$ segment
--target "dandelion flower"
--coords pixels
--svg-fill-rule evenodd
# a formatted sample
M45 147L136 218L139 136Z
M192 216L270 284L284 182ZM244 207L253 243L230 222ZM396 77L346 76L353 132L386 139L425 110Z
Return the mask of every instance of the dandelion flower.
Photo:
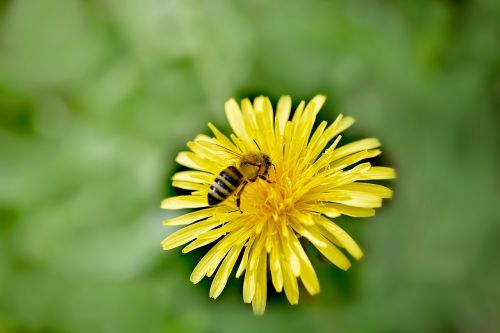
M200 135L187 144L191 151L179 153L175 161L191 170L176 173L172 178L174 187L192 191L189 195L182 195L162 200L161 207L169 210L196 208L192 212L164 221L166 226L185 226L162 240L162 247L166 250L185 245L183 253L211 244L213 245L193 270L190 279L195 284L206 276L210 277L215 274L210 289L210 297L216 298L220 295L236 265L236 278L244 276L243 291L243 302L252 303L254 314L263 314L266 306L268 268L273 286L277 292L284 291L289 302L296 305L299 300L298 277L311 296L321 291L317 275L299 239L304 237L325 257L342 270L350 268L350 262L344 251L357 260L363 256L361 249L347 233L330 219L340 216L369 217L375 215L375 208L381 207L383 198L391 198L392 192L389 188L365 181L395 178L394 168L373 166L365 160L380 155L380 142L375 138L367 138L338 147L341 132L353 124L354 118L339 115L331 125L324 121L313 130L316 117L325 100L325 96L317 95L306 105L302 100L291 117L291 97L285 96L279 100L275 113L268 97L257 97L252 103L247 99L242 100L240 106L233 98L225 103L225 112L234 133L227 137L212 124L208 125L214 136ZM273 167L269 169L268 181L261 179L249 183L241 194L241 208L237 207L234 195L217 205L211 207L206 200L209 188L221 171L230 165L238 167L237 155L243 155L262 151L270 157Z

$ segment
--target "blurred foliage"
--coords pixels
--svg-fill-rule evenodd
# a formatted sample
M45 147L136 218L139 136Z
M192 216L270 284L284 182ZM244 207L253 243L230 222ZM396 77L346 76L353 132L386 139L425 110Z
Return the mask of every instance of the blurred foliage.
M498 263L500 223L500 149L500 2L495 0L401 1L253 1L13 0L0 3L0 332L444 332L498 332L500 328L500 267ZM340 220L365 250L365 258L345 274L313 257L323 290L314 298L302 291L299 306L288 306L284 295L271 294L265 317L253 317L251 307L242 303L241 281L233 278L219 300L208 299L209 279L194 287L187 279L201 252L185 257L178 251L163 252L158 244L171 230L160 225L169 214L157 208L167 193L176 153L211 120L228 131L222 103L230 97L292 95L296 102L320 92L329 96L323 115L331 120L339 112L357 117L351 136L378 136L384 144L384 161L398 169L394 199L371 220Z

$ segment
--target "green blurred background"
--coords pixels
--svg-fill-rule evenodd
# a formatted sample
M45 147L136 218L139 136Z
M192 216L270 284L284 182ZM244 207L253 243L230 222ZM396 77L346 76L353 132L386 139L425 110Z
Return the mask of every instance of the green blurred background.
M500 2L495 0L419 1L298 1L36 0L3 0L0 9L0 332L500 332L499 242L500 200ZM169 183L176 153L211 121L228 131L222 104L230 97L269 95L274 102L282 94L291 94L296 102L320 92L328 95L324 117L331 120L339 112L357 117L358 123L347 133L353 137L378 136L384 144L384 157L380 162L398 168L399 179L390 183L396 195L373 219L338 220L365 249L365 257L346 273L324 264L311 252L323 291L314 298L302 290L299 306L289 306L283 294L270 294L265 316L253 317L251 307L242 303L241 281L233 278L219 300L208 299L209 278L194 287L187 279L202 251L185 256L176 251L162 252L159 243L171 230L160 223L172 214L159 209L160 199L173 193Z

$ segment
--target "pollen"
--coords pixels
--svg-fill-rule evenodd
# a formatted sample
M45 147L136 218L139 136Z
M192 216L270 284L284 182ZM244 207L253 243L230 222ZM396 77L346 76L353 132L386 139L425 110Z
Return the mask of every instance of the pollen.
M183 245L183 254L204 246L211 247L192 272L190 279L195 284L205 277L213 277L209 295L215 299L221 294L233 270L237 279L243 277L243 301L252 304L254 314L264 314L267 297L267 272L270 271L272 285L277 292L283 291L291 305L299 302L299 278L309 294L314 295L320 291L320 285L314 269L300 241L301 237L307 239L320 253L340 269L347 270L351 264L347 255L360 260L364 254L354 240L332 220L342 215L357 217L369 217L375 215L375 209L380 208L383 200L392 197L392 190L372 181L395 178L395 169L388 167L373 166L367 160L381 154L380 141L375 138L362 139L339 147L342 132L354 123L354 118L339 115L331 125L323 121L314 129L316 117L325 100L325 96L317 95L309 103L301 102L291 117L291 97L281 97L275 111L268 98L260 96L252 102L246 98L239 104L232 99L225 103L226 114L234 133L227 136L209 123L214 137L199 135L187 145L191 150L179 153L176 161L189 169L173 175L173 186L191 191L191 194L168 198L162 201L162 208L171 210L188 208L196 210L163 222L168 226L184 226L161 241L165 251ZM239 208L233 196L212 207L207 203L208 188L219 173L230 165L238 165L233 157L260 152L268 155L273 165L266 179L258 179L247 184L241 194Z

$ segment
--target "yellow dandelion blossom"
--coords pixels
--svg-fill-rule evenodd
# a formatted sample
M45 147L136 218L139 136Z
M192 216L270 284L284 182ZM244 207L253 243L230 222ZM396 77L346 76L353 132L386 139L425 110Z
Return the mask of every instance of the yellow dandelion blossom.
M165 226L185 226L171 234L161 243L165 250L184 245L183 253L215 243L197 265L189 278L195 284L205 277L214 275L209 297L218 298L237 262L236 277L244 276L243 291L243 302L252 303L254 314L264 314L267 295L267 271L269 267L272 284L277 292L284 291L290 304L297 304L299 299L298 277L311 296L321 291L317 275L299 239L303 237L312 243L322 255L341 269L347 270L351 263L340 247L357 260L364 256L356 242L330 219L343 215L358 217L374 216L376 208L381 207L383 198L390 198L393 192L387 187L363 181L395 178L394 168L373 166L364 160L380 155L380 142L375 138L364 139L338 147L341 132L353 124L354 118L339 115L330 126L324 120L313 130L316 117L325 100L325 96L317 95L307 105L301 101L291 118L291 97L285 96L279 100L276 113L267 97L258 97L252 103L247 99L242 100L240 106L233 98L225 103L225 111L234 133L227 137L213 125L208 124L215 137L200 135L187 144L191 151L178 153L176 162L192 170L178 172L172 177L174 187L192 191L190 195L182 195L162 200L161 207L169 210L194 208L198 210L164 221ZM227 166L243 167L242 155L265 153L273 165L264 171L261 165L254 166L254 179L241 178L230 188L221 189L218 205L209 205L207 198L211 185ZM238 208L235 194L241 191L241 204ZM240 191L246 179L248 185Z

